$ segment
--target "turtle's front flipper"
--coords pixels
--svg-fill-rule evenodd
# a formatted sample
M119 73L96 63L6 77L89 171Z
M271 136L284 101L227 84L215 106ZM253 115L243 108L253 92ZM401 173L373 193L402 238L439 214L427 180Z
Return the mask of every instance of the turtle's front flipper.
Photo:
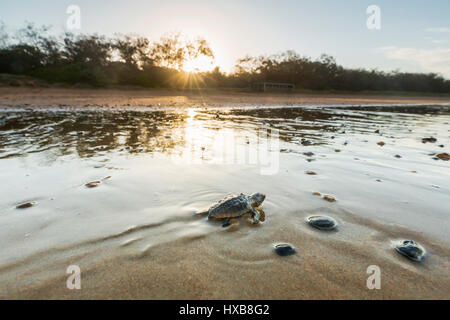
M254 224L258 224L260 221L260 215L259 211L252 207L252 223Z
M260 207L255 207L255 208L260 214L259 220L260 222L264 222L265 220L265 214L264 210Z

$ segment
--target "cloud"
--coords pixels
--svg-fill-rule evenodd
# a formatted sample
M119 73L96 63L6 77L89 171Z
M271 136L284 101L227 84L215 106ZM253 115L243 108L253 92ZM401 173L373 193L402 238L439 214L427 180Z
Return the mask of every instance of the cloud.
M415 48L401 48L393 46L389 46L380 48L384 54L388 59L399 60L416 65L424 72L432 72L441 74L450 79L450 48L419 49Z
M428 28L425 30L429 32L444 33L450 33L450 28L444 27L441 27L437 28Z
M448 43L448 40L444 39L435 39L430 41L433 43L436 44L443 44Z

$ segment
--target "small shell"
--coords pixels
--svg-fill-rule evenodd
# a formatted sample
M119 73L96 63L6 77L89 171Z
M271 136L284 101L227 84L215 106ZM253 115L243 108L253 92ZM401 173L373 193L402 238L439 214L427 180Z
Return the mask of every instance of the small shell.
M428 137L430 138L424 138L422 139L422 143L424 143L424 144L428 142L430 143L434 143L438 140L437 139L433 137Z
M437 154L436 157L444 161L449 161L450 159L450 155L446 153L440 153L442 154Z
M321 230L331 230L336 228L337 224L337 223L333 218L326 216L311 216L306 219L308 224L311 226Z
M323 199L329 202L336 202L336 199L333 197L329 195L325 195L324 194Z
M414 241L412 240L402 240L400 244L397 244L395 248L397 252L414 261L419 262L424 258L425 254L425 249Z
M281 243L283 244L278 244L274 245L274 251L280 256L288 256L296 254L296 252L295 248L291 245L286 243Z
M17 209L24 209L29 208L37 204L36 202L32 201L30 202L24 203L16 206Z
M87 187L90 188L98 187L101 183L101 181L92 181L94 182L90 182L84 185Z

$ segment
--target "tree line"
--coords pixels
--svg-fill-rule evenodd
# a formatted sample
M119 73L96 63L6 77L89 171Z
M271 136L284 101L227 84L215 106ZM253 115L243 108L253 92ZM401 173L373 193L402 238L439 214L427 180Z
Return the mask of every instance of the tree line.
M142 36L117 34L111 38L96 34L87 35L68 33L58 36L51 35L49 26L38 27L29 23L12 35L8 34L4 25L0 24L0 73L27 75L55 83L82 84L100 87L114 85L129 85L146 87L195 88L224 87L245 88L256 82L283 82L295 84L297 88L315 90L360 91L366 90L377 91L400 91L450 93L450 81L435 73L410 73L395 71L389 72L361 69L349 69L338 65L333 57L324 54L318 60L302 56L292 50L276 55L253 57L248 56L238 60L233 71L227 75L217 67L212 71L200 73L194 78L182 70L186 61L202 56L214 59L214 53L207 41L201 38L187 39L178 33L168 34L153 42Z

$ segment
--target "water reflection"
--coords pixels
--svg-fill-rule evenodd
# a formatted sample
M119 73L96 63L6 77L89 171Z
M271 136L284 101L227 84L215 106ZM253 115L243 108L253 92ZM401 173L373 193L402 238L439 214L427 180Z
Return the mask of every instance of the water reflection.
M249 146L251 154L251 146L263 143L260 132L263 128L269 137L275 133L281 141L303 146L314 145L326 145L338 135L367 132L375 127L388 126L390 133L394 135L398 132L406 132L415 126L423 125L432 120L423 116L450 115L449 108L431 107L357 107L335 108L293 108L207 109L193 109L146 111L117 110L113 111L66 111L62 110L42 111L3 111L0 115L0 158L18 157L37 152L51 151L54 158L66 155L74 155L82 158L86 158L111 152L132 153L159 153L180 155L202 160L216 160L227 145L239 146ZM231 152L225 152L225 158Z

